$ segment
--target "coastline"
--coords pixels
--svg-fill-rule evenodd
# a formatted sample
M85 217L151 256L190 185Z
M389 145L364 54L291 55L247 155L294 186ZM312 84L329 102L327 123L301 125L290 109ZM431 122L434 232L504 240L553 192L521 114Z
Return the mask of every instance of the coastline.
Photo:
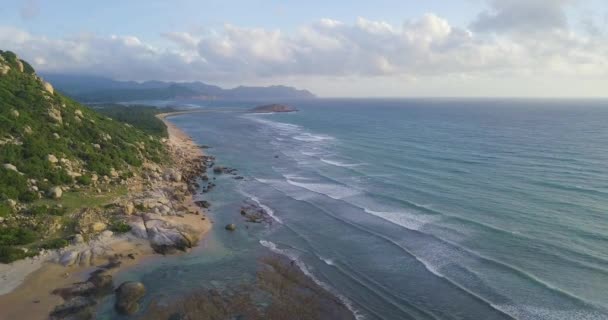
M0 319L46 319L54 308L65 301L60 296L52 293L56 289L61 288L85 281L90 274L105 263L117 263L121 267L109 269L106 273L112 275L123 268L134 266L144 261L163 258L161 254L179 252L171 249L170 252L159 252L158 247L153 248L155 241L150 232L148 213L142 213L140 217L135 214L129 214L128 219L133 228L131 232L123 235L101 235L88 243L76 244L56 251L46 252L38 256L17 261L10 264L0 264ZM171 163L164 167L151 165L146 169L157 176L164 172L180 172L184 179L151 179L150 173L144 173L134 178L130 184L127 199L119 198L113 202L122 204L129 203L131 207L137 195L156 192L160 189L184 190L179 200L168 204L176 206L185 213L161 217L157 214L150 213L150 219L164 223L155 231L181 231L187 227L188 237L184 236L188 242L186 248L178 247L184 251L190 247L196 246L211 228L212 224L203 210L195 204L190 185L200 171L200 167L191 165L204 159L204 153L187 135L164 118L181 112L156 115L167 127L168 137L164 143L171 158ZM82 257L96 247L103 247L104 255L83 264ZM76 251L76 257L72 263L62 266L63 257ZM143 231L135 228L143 224Z

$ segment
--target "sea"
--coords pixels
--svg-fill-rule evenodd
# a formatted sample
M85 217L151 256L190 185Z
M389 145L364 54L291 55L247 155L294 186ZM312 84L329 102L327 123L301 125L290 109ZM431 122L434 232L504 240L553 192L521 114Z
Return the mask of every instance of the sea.
M168 118L199 144L209 146L204 152L217 158L216 164L237 169L243 180L236 180L230 175L217 176L214 191L196 196L212 203L209 214L215 225L206 240L188 254L157 259L120 273L117 280L141 280L149 290L146 299L177 296L195 288L223 288L254 280L259 256L272 252L288 257L315 282L338 297L359 319L460 319L585 320L608 319L608 100L444 99L312 99L287 102L300 110L293 113L255 114L243 112L257 103L244 101L224 102L189 101L185 105L207 111ZM246 224L240 214L241 206L253 202L266 210L273 218L271 225ZM107 301L100 318L113 319L111 301ZM228 222L238 225L234 233L223 229Z

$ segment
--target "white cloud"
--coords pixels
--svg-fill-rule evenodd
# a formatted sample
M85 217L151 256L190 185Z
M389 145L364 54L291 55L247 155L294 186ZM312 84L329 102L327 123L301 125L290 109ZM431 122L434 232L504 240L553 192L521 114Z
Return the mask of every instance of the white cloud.
M470 30L452 25L445 19L431 13L399 25L359 17L353 24L325 18L313 24L301 26L292 32L259 28L247 28L226 24L222 28L199 33L169 32L161 35L171 44L164 47L154 46L134 36L120 35L106 37L92 34L86 34L57 39L36 35L10 27L0 27L0 39L3 49L13 50L33 63L35 67L47 71L97 74L122 79L199 80L224 83L253 82L264 83L274 79L292 79L296 82L305 83L305 79L353 79L374 78L417 79L437 77L447 77L451 79L525 78L536 77L608 77L608 40L600 34L578 34L568 28L563 11L569 0L497 0L491 2L490 9L480 14ZM525 28L535 32L522 32ZM522 17L517 15L522 12L527 13Z
M541 31L567 28L568 23L565 11L565 7L574 0L490 0L490 9L482 12L478 15L477 20L472 23L472 29L479 31L489 31L498 32L513 31L531 33Z

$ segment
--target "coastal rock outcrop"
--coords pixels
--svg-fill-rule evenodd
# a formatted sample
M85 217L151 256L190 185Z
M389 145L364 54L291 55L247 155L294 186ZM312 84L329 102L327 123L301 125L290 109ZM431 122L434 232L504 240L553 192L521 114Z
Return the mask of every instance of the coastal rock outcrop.
M96 304L96 300L86 297L78 296L68 300L64 303L58 306L51 312L50 317L52 319L92 319L92 314L89 308Z
M139 309L139 302L146 292L145 286L140 282L125 282L120 285L116 291L116 300L115 307L118 312L122 314L129 315L136 313Z

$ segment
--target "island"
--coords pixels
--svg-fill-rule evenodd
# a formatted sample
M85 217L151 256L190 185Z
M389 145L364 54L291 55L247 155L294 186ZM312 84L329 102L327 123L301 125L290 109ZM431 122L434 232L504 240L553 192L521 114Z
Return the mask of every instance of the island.
M296 112L299 110L295 108L287 105L279 104L269 104L267 105L261 105L254 108L249 111L249 112L254 113L277 113L292 112Z

